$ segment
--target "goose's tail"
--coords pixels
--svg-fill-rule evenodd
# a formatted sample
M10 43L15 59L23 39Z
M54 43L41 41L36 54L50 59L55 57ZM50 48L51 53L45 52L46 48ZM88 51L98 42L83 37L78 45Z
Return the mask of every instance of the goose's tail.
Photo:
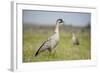
M39 49L35 54L36 57L39 53Z
M41 50L41 49L44 45L46 42L46 40L40 47L35 54L35 56L37 56Z

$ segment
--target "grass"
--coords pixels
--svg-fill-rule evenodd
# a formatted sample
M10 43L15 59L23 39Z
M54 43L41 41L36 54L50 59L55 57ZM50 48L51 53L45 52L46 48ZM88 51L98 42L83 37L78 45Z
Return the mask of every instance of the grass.
M43 27L39 28L31 27L27 29L25 28L23 32L23 62L33 62L48 61L55 61L70 60L82 60L91 59L91 54L90 39L90 30L86 28L85 27L85 31L83 32L81 32L81 28L72 28L70 29L65 27L66 28L61 29L63 28L60 28L60 41L56 48L55 47L55 51L51 53L50 53L47 51L41 53L36 57L34 56L37 50L43 42L44 41L50 36L53 34L53 30L51 29L54 29L49 27L44 28L46 27L41 28ZM79 46L73 46L71 41L72 37L71 32L72 31L71 29L72 29L77 32L77 37L79 38L80 44Z

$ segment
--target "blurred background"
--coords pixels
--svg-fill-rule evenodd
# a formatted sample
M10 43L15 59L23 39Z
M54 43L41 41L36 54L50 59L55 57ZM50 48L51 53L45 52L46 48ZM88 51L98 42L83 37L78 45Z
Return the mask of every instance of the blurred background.
M87 13L71 12L61 12L41 11L27 10L23 10L23 62L30 62L47 61L53 61L70 60L84 60L91 59L91 40L90 42L91 36L90 32L91 28L91 13ZM34 57L34 55L39 47L40 47L43 42L54 33L55 26L56 24L56 20L60 18L61 19L63 19L64 23L64 25L61 25L60 28L60 41L58 45L55 49L56 49L56 53L51 54L50 55L48 51L41 53L38 57ZM73 31L79 40L80 44L81 45L76 46L72 46L72 33Z
M41 11L27 10L23 10L23 24L29 24L38 25L36 24L41 25L54 25L56 21L56 20L60 18L64 20L65 24L65 25L80 26L87 26L87 24L91 22L91 14L90 13L86 13L72 12L55 12L45 11Z

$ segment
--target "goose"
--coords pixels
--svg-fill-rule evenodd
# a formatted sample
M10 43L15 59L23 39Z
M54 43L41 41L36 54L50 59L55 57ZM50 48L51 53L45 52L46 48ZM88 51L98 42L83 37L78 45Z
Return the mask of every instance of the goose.
M75 45L79 45L79 41L74 32L72 34L72 44Z
M49 37L46 41L44 41L40 47L38 49L35 54L35 56L36 56L42 52L46 50L50 51L48 52L52 52L52 51L57 45L60 39L59 36L59 25L64 23L65 22L61 19L57 19L55 28L54 33L53 35Z

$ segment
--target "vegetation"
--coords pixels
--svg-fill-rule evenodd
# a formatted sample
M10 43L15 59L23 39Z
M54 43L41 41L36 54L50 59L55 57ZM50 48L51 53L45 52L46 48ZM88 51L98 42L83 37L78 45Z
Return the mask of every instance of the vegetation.
M55 61L70 60L82 60L91 59L91 49L90 45L91 47L90 39L91 35L90 37L90 28L82 27L76 27L68 26L64 26L60 28L60 41L56 48L54 49L56 50L51 53L48 52L48 50L39 54L37 57L34 56L37 50L46 39L47 41L47 38L53 34L54 25L53 27L47 26L32 26L32 25L30 26L26 25L28 26L24 26L23 31L23 62L32 62L47 61ZM79 39L80 45L78 46L73 46L72 43L72 33L73 31L77 33L76 34Z

